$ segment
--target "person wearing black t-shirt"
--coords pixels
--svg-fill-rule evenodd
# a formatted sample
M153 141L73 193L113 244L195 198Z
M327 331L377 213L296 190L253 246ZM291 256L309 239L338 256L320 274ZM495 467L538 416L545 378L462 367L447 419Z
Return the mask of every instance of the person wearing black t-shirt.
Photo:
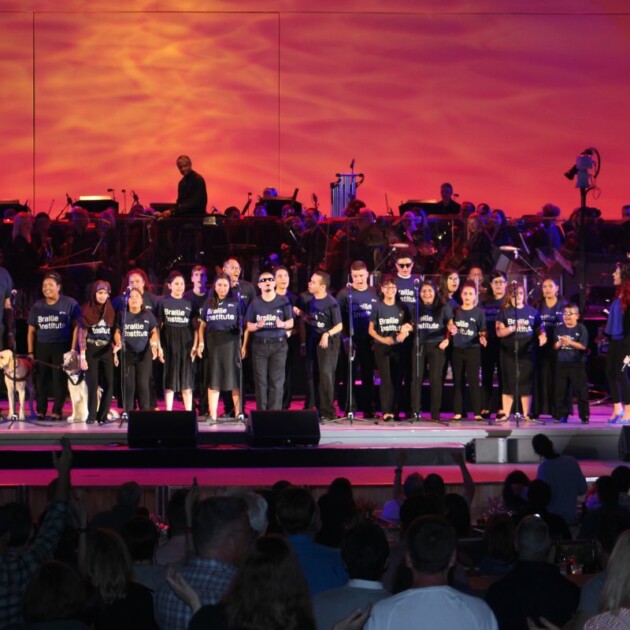
M435 287L430 281L425 280L420 287L420 300L417 317L418 353L417 357L414 344L412 355L412 406L415 415L419 418L421 414L421 395L424 379L425 365L428 361L428 367L431 399L430 406L430 421L439 421L442 401L443 371L445 359L445 350L450 344L448 327L452 325L452 309L448 304L444 304Z
M555 395L556 423L566 423L569 415L569 405L572 389L576 393L578 404L578 411L582 424L588 424L590 413L588 397L588 382L586 368L586 364L588 344L588 332L585 326L578 321L579 315L579 308L574 303L569 303L564 307L563 316L563 323L555 328L555 342L553 347L557 354L555 384L556 388Z
M274 277L270 271L265 271L260 274L258 282L262 296L254 298L247 310L246 318L248 331L253 338L252 347L252 357L257 410L281 409L284 384L285 363L288 349L286 331L293 327L293 316L291 304L286 298L276 295Z
M194 287L184 293L184 297L192 302L197 313L199 313L209 295L207 284L207 269L201 265L195 265L191 271L191 280ZM198 402L198 410L200 415L207 416L208 412L208 407L207 396L204 384L206 380L207 356L204 352L201 358L193 363L194 383L194 395ZM195 320L197 326L198 328L198 320Z
M291 404L292 394L292 383L295 377L294 372L299 360L299 350L300 344L298 327L295 320L297 316L293 313L294 321L293 328L287 331L288 350L285 365L285 373L283 393L282 409L289 409ZM291 279L288 268L284 266L275 267L274 274L276 282L276 294L285 297L290 303L293 308L297 301L297 296L289 290L289 287Z
M342 330L341 314L338 302L327 292L330 282L330 275L323 271L315 271L308 284L308 293L301 295L298 302L298 311L306 330L305 345L307 380L314 390L315 375L318 381L317 391L319 399L317 405L322 420L333 420L337 417L334 402L334 380L340 345L340 334Z
M339 403L345 408L346 412L356 410L357 406L362 410L364 418L372 418L374 414L374 355L370 336L368 330L371 315L378 301L376 290L368 284L369 275L367 265L362 261L354 261L350 267L351 285L339 291L336 297L340 307L344 326L344 339L340 373L342 376L338 399ZM352 343L354 356L352 361L353 383L356 379L354 374L358 369L360 373L361 386L353 397L352 409L348 409L346 398L347 392L348 370L348 356L350 324L350 317L352 317L353 331ZM350 304L352 304L352 313L350 313Z
M118 314L117 330L115 332L115 353L122 347L121 366L123 370L124 388L122 399L124 411L133 409L134 399L137 393L140 409L144 411L151 409L150 400L150 381L152 369L152 361L158 358L159 350L159 338L156 319L153 313L144 308L142 294L138 289L132 289L129 294L128 305L128 310Z
M114 362L112 345L115 326L115 313L110 300L111 287L107 281L97 280L94 284L90 300L82 306L80 324L79 341L81 368L85 373L85 379L88 389L88 424L106 422L113 394L114 378ZM99 403L98 395L99 386L103 387Z
M207 389L208 403L208 423L217 422L219 396L221 391L231 391L232 406L237 416L240 412L239 372L241 368L240 343L240 316L239 309L241 305L238 300L229 297L230 279L227 274L218 274L214 281L214 289L201 309L199 317L199 327L197 333L197 342L194 348L199 358L205 353L207 357L207 368L205 385Z
M189 156L182 155L177 158L176 163L178 169L182 177L178 185L178 194L175 207L165 211L161 215L164 219L171 216L178 217L196 217L205 215L207 204L207 194L205 181L201 175L192 169L192 162Z
M197 356L197 350L193 351L194 321L197 316L197 312L192 302L184 297L185 281L183 274L178 271L172 271L167 280L167 286L170 291L170 295L163 297L158 304L157 318L161 325L161 336L162 340L159 358L164 364L164 376L165 404L167 412L173 410L174 392L181 392L183 402L186 410L192 410L192 389L194 381L193 361Z
M513 282L497 317L496 324L496 333L501 343L501 363L503 378L502 417L509 415L513 405L516 388L516 369L518 360L519 377L518 382L518 391L524 420L528 421L531 408L531 398L533 387L534 356L536 345L544 345L547 341L547 336L541 324L540 314L531 306L525 303L525 292L523 286ZM518 344L518 353L516 353L516 344Z
M476 285L472 282L466 281L462 287L461 293L462 305L455 309L453 315L452 339L453 351L454 414L453 419L458 420L462 418L463 410L463 401L464 381L467 381L475 420L483 420L481 413L481 387L479 381L479 374L481 362L481 347L486 346L486 324L484 312L476 304L478 297Z
M394 419L398 412L398 397L401 389L402 379L401 363L403 343L409 336L413 329L410 323L410 316L407 306L396 301L397 288L392 276L385 276L382 281L381 288L383 299L377 303L371 313L369 325L369 334L374 340L374 353L380 376L380 400L383 420L386 422Z
M33 306L29 314L27 340L28 354L34 357L36 364L35 378L36 384L36 402L38 419L42 419L46 416L48 402L47 385L52 382L54 400L51 418L56 421L61 420L63 407L67 392L67 381L65 373L59 369L63 362L64 353L77 347L78 332L79 306L75 300L61 294L61 277L55 272L47 272L44 277L42 284L43 299L38 300Z
M493 386L495 369L497 376L499 402L501 400L502 390L502 378L500 362L500 344L496 334L495 323L505 296L507 282L505 274L500 271L494 271L490 274L489 291L485 300L480 304L486 318L487 334L487 345L481 349L482 399L482 407L481 416L485 419L490 418L493 395Z

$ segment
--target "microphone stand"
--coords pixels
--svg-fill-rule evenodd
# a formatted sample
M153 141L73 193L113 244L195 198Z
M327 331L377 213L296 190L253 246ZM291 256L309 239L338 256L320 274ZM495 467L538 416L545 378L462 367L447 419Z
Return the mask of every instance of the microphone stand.
M346 416L340 421L349 420L351 427L354 423L353 400L353 354L354 350L353 339L354 333L353 310L353 288L351 284L348 287L348 345L347 372L346 395Z
M424 345L420 346L419 317L420 308L419 293L419 283L414 282L414 318L415 322L414 329L414 352L415 370L416 378L418 378L420 373L421 360L423 359L423 355ZM417 383L417 384L419 390L418 397L418 404L417 408L412 410L413 417L410 420L411 424L415 420L421 421L422 382Z
M125 366L126 362L125 357L126 350L125 345L125 331L129 298L130 292L126 290L123 296L124 299L121 332L120 368L121 380L120 384L121 388L121 398L123 410L118 425L120 429L124 423L128 422L127 401L127 396L125 372Z
M245 423L245 415L244 410L245 404L243 386L243 361L242 357L243 339L243 329L244 325L243 316L242 299L240 287L237 292L238 308L238 325L239 329L238 338L239 336L237 365L239 369L239 412L236 416L236 421L238 422Z

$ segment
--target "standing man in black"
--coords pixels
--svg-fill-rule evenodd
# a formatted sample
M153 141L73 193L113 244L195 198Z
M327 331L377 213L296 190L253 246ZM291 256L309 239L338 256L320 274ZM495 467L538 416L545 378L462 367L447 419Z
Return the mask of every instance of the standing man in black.
M205 181L201 175L192 169L192 162L189 156L185 155L181 155L177 158L176 165L182 177L178 185L178 194L176 205L172 208L162 213L162 218L175 217L197 217L205 215L207 203L207 194Z
M340 345L340 334L343 329L338 301L327 293L330 282L330 275L322 270L314 272L308 284L308 292L301 295L297 307L297 315L301 316L307 335L303 337L306 360L307 385L314 390L315 376L318 382L318 398L317 405L322 421L337 419L334 403L334 387L335 373Z
M364 418L374 418L374 357L371 340L368 329L372 312L378 302L378 297L375 289L368 284L369 276L367 266L362 260L355 260L350 267L351 283L337 294L337 298L341 311L344 328L343 333L343 349L340 372L342 376L341 380L343 384L339 390L338 401L347 412L356 410L357 406L362 410ZM352 409L349 408L347 397L348 391L348 363L350 359L348 355L350 330L350 317L352 317L353 381L358 367L361 378L361 389L357 391L357 397L353 396ZM350 305L353 306L350 314Z
M261 293L261 297L255 297L248 307L246 318L248 331L253 338L252 347L252 356L257 410L276 410L282 408L286 359L288 347L286 331L293 327L293 313L291 304L287 298L276 294L274 277L271 271L265 271L260 274L258 282Z

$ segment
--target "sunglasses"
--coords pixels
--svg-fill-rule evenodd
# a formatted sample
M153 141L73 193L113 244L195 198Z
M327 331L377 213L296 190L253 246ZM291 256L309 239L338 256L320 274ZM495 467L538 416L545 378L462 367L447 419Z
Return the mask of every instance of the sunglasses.
M274 280L274 278L270 277L264 277L266 278L261 278L259 279L259 283L268 282L273 282Z
M407 268L411 267L413 263L396 263L397 266L403 268Z

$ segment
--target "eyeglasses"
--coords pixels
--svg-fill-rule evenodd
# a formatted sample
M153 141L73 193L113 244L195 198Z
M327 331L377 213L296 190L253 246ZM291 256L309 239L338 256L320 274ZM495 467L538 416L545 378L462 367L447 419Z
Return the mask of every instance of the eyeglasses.
M565 316L576 316L580 314L578 312L568 311L564 311L563 314Z
M260 278L258 282L260 283L267 282L273 282L274 280L274 278L270 277L266 277L264 278Z
M396 266L403 268L407 268L411 267L413 263L396 263Z
M396 285L392 284L387 284L389 285L383 285L380 287L384 290L392 289L396 289L397 288Z

